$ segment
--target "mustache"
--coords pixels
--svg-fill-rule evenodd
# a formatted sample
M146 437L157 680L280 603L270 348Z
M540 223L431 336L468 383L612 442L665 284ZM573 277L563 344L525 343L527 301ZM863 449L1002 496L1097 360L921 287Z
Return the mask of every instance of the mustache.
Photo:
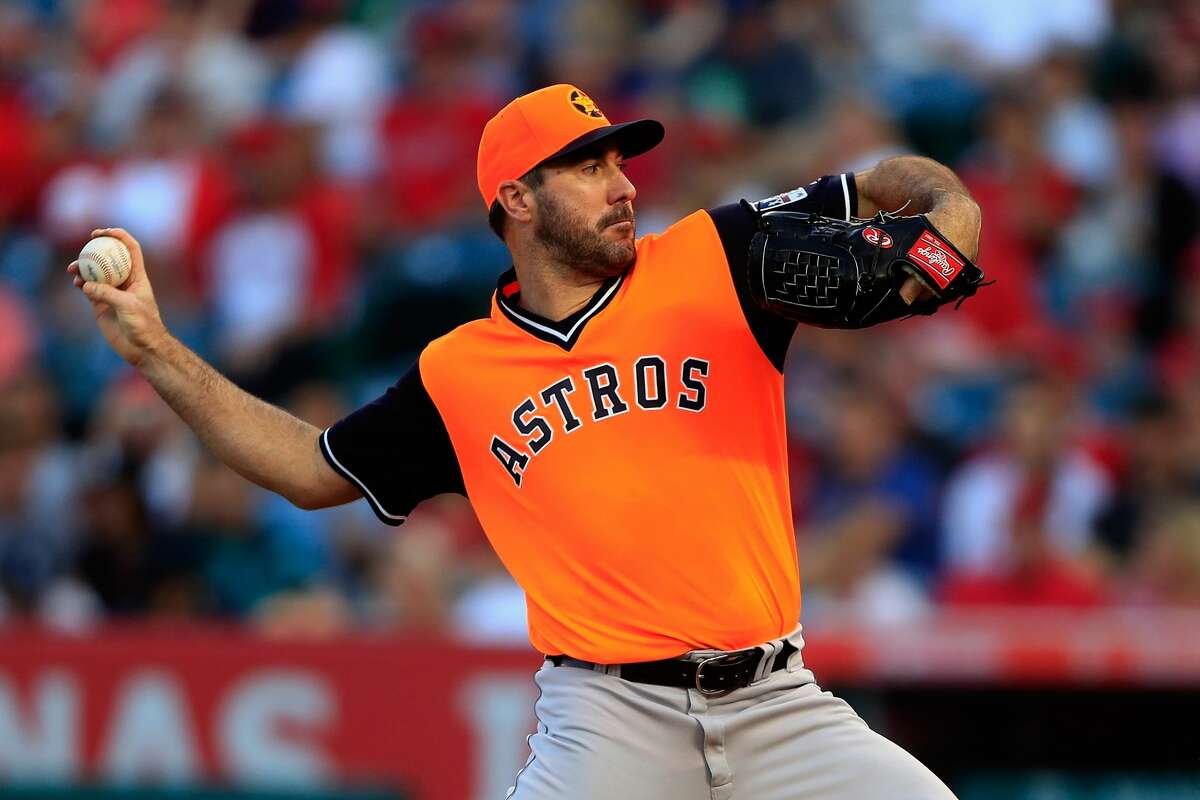
M598 224L599 229L602 230L611 225L621 222L634 222L635 218L632 205L624 205L616 208L611 212L602 217Z

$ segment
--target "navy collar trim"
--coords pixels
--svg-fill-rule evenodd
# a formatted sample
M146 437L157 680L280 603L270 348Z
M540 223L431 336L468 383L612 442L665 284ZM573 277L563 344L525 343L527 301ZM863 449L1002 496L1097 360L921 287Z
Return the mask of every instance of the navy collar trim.
M610 303L624 279L624 274L608 279L599 287L586 305L562 320L554 321L540 316L518 306L519 289L514 268L510 268L498 278L496 294L497 305L508 319L532 336L570 351L582 333L588 321L592 319Z

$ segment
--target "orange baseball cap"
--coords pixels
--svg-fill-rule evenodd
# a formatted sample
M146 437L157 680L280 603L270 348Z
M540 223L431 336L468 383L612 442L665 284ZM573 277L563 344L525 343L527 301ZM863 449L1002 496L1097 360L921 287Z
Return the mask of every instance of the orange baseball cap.
M478 151L477 170L478 186L486 205L490 207L502 182L517 179L542 162L562 156L602 140L613 138L626 158L646 152L662 141L665 131L661 122L645 119L612 125L588 95L576 87L568 84L555 84L518 97L501 109L485 126Z

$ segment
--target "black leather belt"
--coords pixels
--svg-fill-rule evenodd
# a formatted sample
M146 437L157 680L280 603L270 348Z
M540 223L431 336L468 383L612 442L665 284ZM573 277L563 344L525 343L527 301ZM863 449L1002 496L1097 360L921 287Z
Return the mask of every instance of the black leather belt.
M723 694L751 684L765 652L757 647L745 650L728 652L696 660L676 659L621 664L619 678L635 682L670 687L695 689L707 696ZM547 660L557 666L567 666L595 670L598 664L562 655L547 656ZM769 671L773 672L785 667L791 654L799 650L788 641L784 641L780 651L775 655Z

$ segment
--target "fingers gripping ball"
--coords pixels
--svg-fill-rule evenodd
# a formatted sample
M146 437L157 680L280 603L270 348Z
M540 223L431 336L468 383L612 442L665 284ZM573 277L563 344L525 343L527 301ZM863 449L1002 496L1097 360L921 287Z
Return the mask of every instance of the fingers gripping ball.
M122 285L129 277L132 265L132 260L129 250L120 240L110 236L100 236L92 239L84 246L79 255L78 262L79 275L83 280L117 286Z

